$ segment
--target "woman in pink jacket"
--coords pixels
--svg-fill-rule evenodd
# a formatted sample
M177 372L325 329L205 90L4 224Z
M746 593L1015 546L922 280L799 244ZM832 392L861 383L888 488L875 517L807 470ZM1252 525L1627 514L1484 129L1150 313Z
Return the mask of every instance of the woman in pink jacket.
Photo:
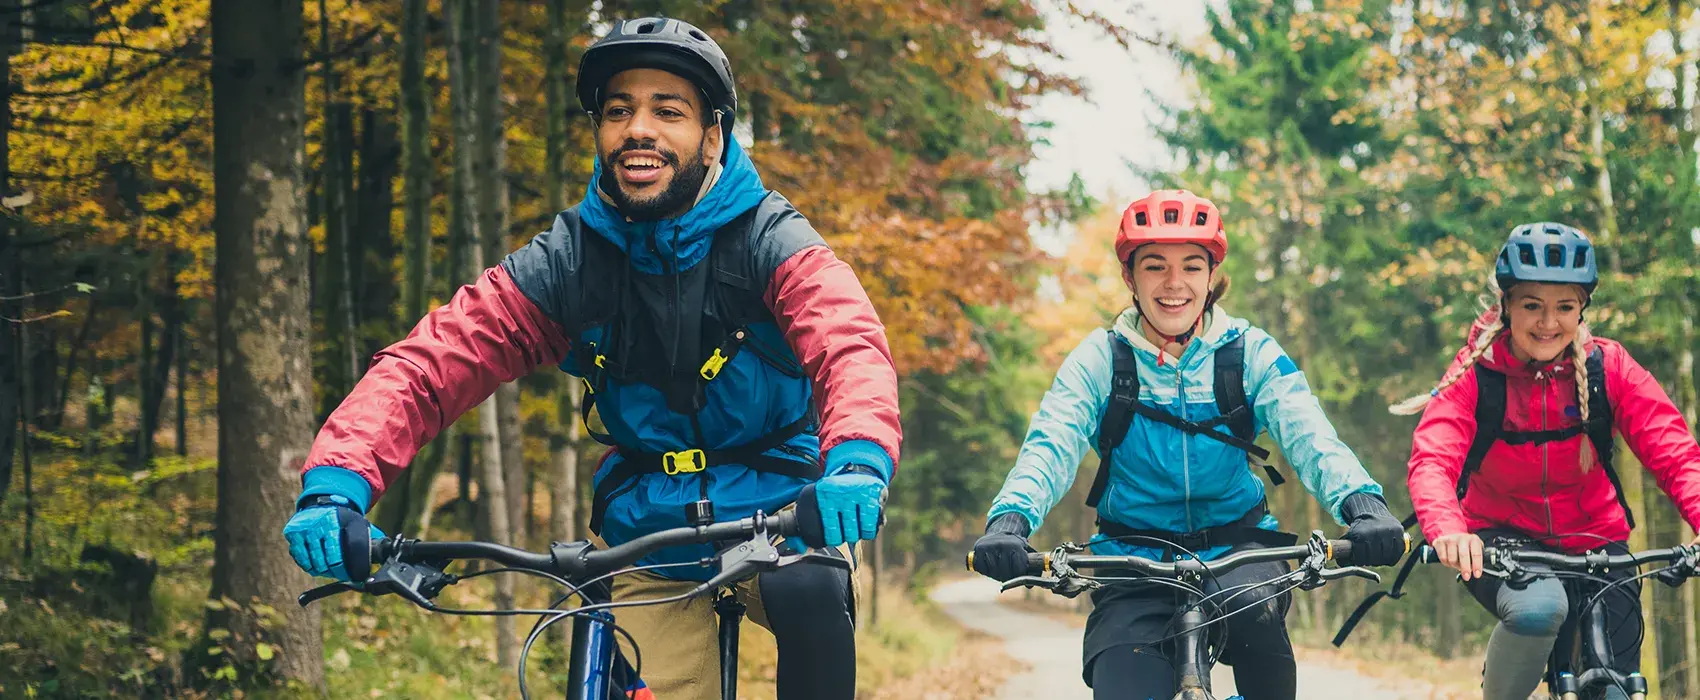
M1392 407L1394 414L1422 413L1409 463L1408 486L1423 532L1443 563L1457 570L1473 596L1500 620L1489 641L1483 684L1485 700L1525 700L1538 686L1576 590L1553 578L1543 578L1519 590L1482 575L1484 545L1534 547L1571 553L1602 549L1623 553L1633 522L1613 469L1612 433L1619 434L1691 525L1700 525L1700 450L1681 414L1654 378L1617 342L1593 336L1582 318L1598 280L1595 252L1584 233L1562 224L1538 223L1516 227L1499 255L1493 280L1494 301L1473 327L1466 345L1434 390ZM1640 652L1639 586L1630 584L1603 599L1611 629L1612 667L1627 674L1637 669ZM1607 697L1623 697L1615 687Z

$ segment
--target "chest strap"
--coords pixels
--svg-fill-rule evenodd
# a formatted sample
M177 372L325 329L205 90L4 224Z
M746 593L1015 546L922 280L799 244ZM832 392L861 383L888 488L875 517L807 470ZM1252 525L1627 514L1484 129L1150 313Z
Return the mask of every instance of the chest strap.
M1196 553L1217 546L1233 546L1253 543L1269 547L1291 546L1298 540L1295 534L1260 528L1256 526L1268 512L1267 503L1263 502L1235 522L1185 533L1161 530L1133 528L1098 516L1097 523L1100 533L1108 538L1121 539L1134 546L1151 546L1164 550L1163 558L1167 560L1186 552Z
M1123 442L1135 414L1174 428L1186 434L1207 437L1244 451L1264 469L1273 487L1285 484L1284 476L1267 462L1271 452L1253 442L1256 436L1254 417L1244 391L1244 335L1238 336L1216 351L1214 358L1213 389L1219 413L1217 417L1201 422L1189 421L1139 400L1138 361L1131 346L1117 337L1112 329L1110 340L1112 355L1111 391L1105 412L1101 418L1097 447L1101 464L1087 495L1087 506L1097 509L1108 484L1113 451ZM1230 433L1216 430L1221 426L1228 426Z
M811 410L796 421L740 447L720 450L691 449L661 453L618 448L622 459L598 485L593 495L589 526L592 532L600 535L606 509L612 500L637 487L640 476L661 472L670 476L699 473L709 468L730 465L741 465L755 471L806 479L817 479L822 472L818 462L767 455L767 451L783 446L792 438L804 433L815 421Z

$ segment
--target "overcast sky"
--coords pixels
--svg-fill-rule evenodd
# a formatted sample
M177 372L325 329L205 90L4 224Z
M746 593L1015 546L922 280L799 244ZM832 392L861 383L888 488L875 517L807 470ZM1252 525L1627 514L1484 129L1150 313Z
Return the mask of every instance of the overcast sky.
M1053 43L1064 55L1063 62L1048 67L1086 82L1087 98L1052 96L1039 101L1033 119L1056 123L1046 137L1052 145L1036 147L1036 161L1029 165L1028 178L1030 190L1046 190L1066 184L1073 173L1079 172L1092 195L1122 201L1145 193L1146 183L1129 169L1127 162L1153 167L1165 163L1169 152L1152 133L1152 122L1161 115L1148 90L1160 94L1166 103L1187 104L1190 98L1176 64L1165 52L1137 43L1131 53L1103 35L1102 30L1053 15L1048 23ZM1080 6L1098 11L1125 26L1190 42L1204 30L1203 3L1196 0L1077 0Z

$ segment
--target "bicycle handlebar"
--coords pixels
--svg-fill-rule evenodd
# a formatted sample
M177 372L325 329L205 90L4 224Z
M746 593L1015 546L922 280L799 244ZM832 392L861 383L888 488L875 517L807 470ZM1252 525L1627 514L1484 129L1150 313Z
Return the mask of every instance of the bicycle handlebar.
M1312 553L1310 545L1296 545L1287 547L1258 549L1238 552L1219 559L1207 561L1187 559L1166 563L1135 556L1072 555L1062 551L1028 553L1028 575L1043 575L1051 569L1054 560L1076 569L1130 569L1147 576L1173 577L1183 573L1196 573L1219 576L1245 565L1305 558ZM1326 558L1332 560L1349 559L1353 543L1346 540L1325 540ZM973 571L973 552L969 552L966 558L967 570Z
M307 591L297 598L301 606L336 593L359 591L377 595L396 593L427 609L434 609L429 600L442 589L460 578L441 571L450 560L485 559L513 568L543 573L573 581L586 581L616 572L659 550L680 545L742 540L747 542L722 554L722 571L695 591L701 593L757 571L801 561L815 561L834 566L848 566L838 558L808 553L785 557L764 537L792 537L801 535L795 510L771 515L760 513L747 518L703 526L682 527L651 533L605 550L597 550L587 541L553 543L545 554L487 542L433 542L394 537L369 542L370 561L382 566L359 586L340 581ZM757 539L763 539L758 547L747 544Z
M1496 565L1511 564L1515 565L1540 564L1557 570L1584 572L1601 569L1624 568L1634 568L1651 563L1679 563L1691 558L1700 559L1700 547L1684 546L1650 550L1625 554L1609 554L1597 551L1578 555L1561 554L1540 550L1490 546L1484 546L1483 551L1483 560ZM1418 561L1427 564L1440 563L1436 550L1430 545L1425 544L1418 551Z
M647 534L620 545L601 550L576 546L582 543L555 543L549 553L539 553L486 542L428 542L393 537L371 542L372 562L383 562L398 554L403 561L483 559L497 562L509 567L534 570L570 578L593 577L626 567L659 550L674 546L752 538L759 528L779 537L791 537L799 534L794 510L771 515L758 514L747 518L704 526L676 528Z

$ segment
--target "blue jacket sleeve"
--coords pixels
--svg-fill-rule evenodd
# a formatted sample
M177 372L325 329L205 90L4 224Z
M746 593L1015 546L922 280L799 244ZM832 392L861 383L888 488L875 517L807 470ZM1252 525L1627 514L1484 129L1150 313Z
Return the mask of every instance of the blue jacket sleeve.
M1008 512L1021 513L1028 521L1034 533L1038 530L1048 512L1071 488L1081 461L1093 441L1108 400L1111 369L1110 338L1107 331L1099 329L1086 338L1065 360L1032 419L1015 464L988 513L988 521Z
M1247 386L1257 420L1271 435L1305 487L1341 525L1345 524L1340 510L1348 495L1360 492L1383 496L1381 486L1372 478L1355 454L1343 443L1312 392L1304 375L1273 338L1257 328L1247 331Z

